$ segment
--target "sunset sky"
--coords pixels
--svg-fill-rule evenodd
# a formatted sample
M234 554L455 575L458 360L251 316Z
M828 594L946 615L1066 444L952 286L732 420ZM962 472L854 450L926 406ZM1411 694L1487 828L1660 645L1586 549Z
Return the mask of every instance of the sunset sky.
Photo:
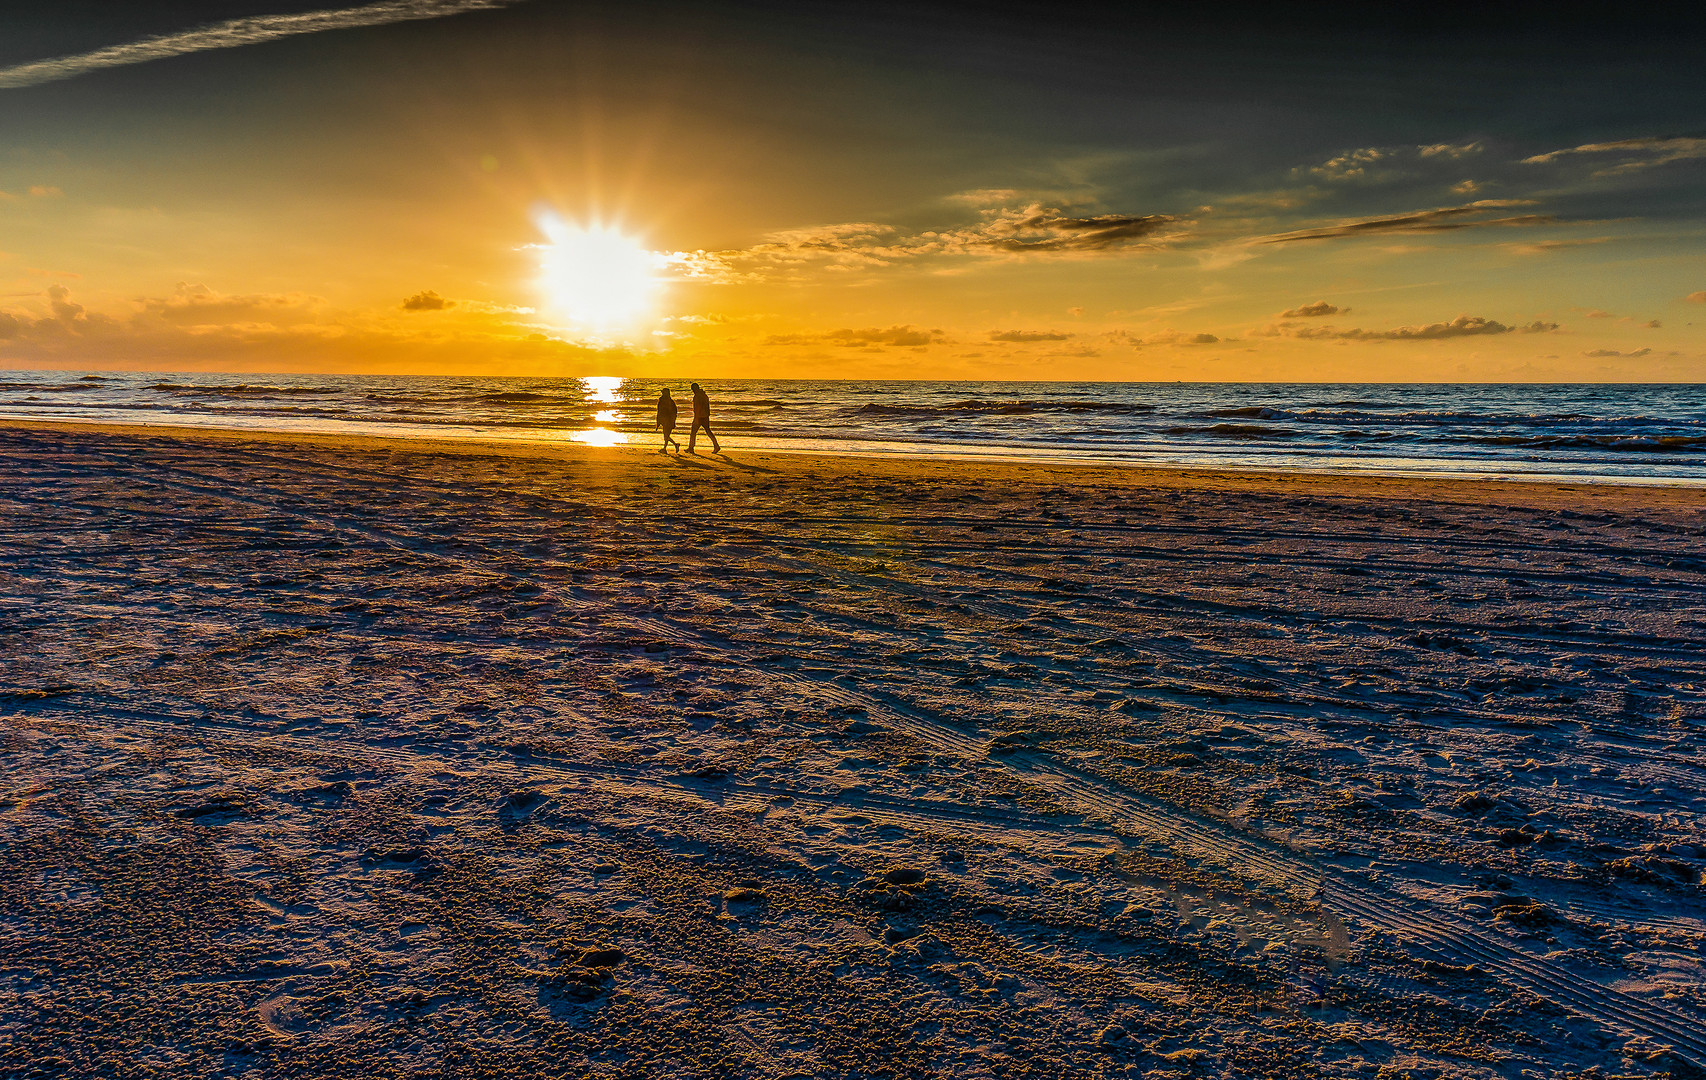
M0 366L101 369L904 378L1469 381L1699 381L1706 378L1706 77L1701 27L1618 7L1618 18L1535 4L1459 16L1451 8L1204 6L1183 17L1161 7L910 4L586 4L555 0L399 0L362 6L255 0L127 6L75 1L0 20Z

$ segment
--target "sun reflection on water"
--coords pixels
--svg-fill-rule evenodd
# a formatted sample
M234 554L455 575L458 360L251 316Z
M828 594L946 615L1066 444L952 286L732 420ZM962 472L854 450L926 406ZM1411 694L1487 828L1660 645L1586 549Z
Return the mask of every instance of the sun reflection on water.
M594 376L580 378L584 392L591 401L602 403L615 403L619 400L617 392L624 381L622 377Z

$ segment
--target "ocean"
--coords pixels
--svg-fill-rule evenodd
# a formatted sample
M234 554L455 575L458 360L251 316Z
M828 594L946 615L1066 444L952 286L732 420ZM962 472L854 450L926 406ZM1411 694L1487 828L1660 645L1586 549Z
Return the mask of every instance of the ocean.
M809 452L1082 461L1177 466L1656 483L1706 483L1706 385L1542 385L1121 383L744 380L700 380L713 401L713 424L726 451L765 449ZM685 442L688 390L686 381L618 378L517 378L0 371L0 417L413 437L514 439L654 446L653 409L659 388L668 385L681 403Z

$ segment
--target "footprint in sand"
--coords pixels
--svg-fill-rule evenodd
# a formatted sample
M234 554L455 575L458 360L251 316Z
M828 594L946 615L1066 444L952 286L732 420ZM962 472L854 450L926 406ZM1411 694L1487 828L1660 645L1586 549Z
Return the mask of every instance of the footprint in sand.
M261 1001L257 1007L259 1018L268 1029L279 1035L290 1038L307 1030L310 1026L310 1021L295 998L281 994Z

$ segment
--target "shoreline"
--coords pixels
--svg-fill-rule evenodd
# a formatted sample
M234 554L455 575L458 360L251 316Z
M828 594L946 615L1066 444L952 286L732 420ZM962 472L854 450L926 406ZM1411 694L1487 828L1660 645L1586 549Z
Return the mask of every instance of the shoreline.
M859 461L863 471L939 479L944 472L994 471L1070 473L1081 479L1121 486L1211 490L1331 486L1334 497L1416 498L1449 495L1452 502L1482 502L1496 495L1501 502L1539 507L1584 498L1623 509L1706 510L1706 484L1677 479L1613 478L1602 479L1397 473L1151 463L947 454L885 455L799 449L737 449L740 459L722 457L736 471L759 469L772 472L785 465L800 471L844 472L837 464ZM111 423L0 417L0 431L50 431L221 443L266 442L327 447L467 455L486 455L588 463L637 465L658 459L656 450L632 445L605 446L504 437L418 437L164 424ZM678 460L714 467L720 458L702 454Z

